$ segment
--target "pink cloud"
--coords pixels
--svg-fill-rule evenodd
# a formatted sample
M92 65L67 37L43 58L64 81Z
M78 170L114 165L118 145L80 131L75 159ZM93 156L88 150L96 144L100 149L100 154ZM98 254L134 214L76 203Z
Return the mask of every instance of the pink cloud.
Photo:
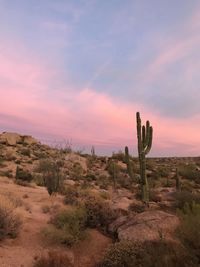
M47 68L42 62L29 59L28 63L24 58L19 58L15 55L4 54L0 53L1 64L0 71L0 121L4 126L3 130L7 130L6 126L20 132L24 131L30 134L34 133L45 138L71 139L76 143L88 146L95 145L100 150L102 146L108 150L122 148L123 149L126 144L133 148L136 155L136 134L135 115L136 111L141 111L141 115L144 122L149 119L154 128L154 145L152 151L152 155L157 153L164 154L169 148L173 155L179 155L179 153L186 155L198 155L200 147L199 135L200 129L200 116L193 117L189 120L179 119L168 119L155 114L143 106L128 102L126 103L116 99L104 93L100 93L91 88L90 89L74 90L72 85L68 84L64 87L58 84L56 91L51 90L50 86L56 76L59 81L59 73L55 74L51 67ZM165 56L163 60L157 61L159 65L166 61ZM184 150L183 145L178 146L175 142L187 145Z

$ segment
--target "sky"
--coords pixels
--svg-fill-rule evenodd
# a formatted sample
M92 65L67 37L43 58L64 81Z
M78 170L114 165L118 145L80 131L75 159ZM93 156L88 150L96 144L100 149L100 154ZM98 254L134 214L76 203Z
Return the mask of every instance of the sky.
M124 150L124 146L128 145L132 154L137 155L136 119L134 114L139 110L143 123L149 119L154 130L153 145L149 156L200 156L200 16L200 0L59 0L0 0L0 131L17 132L21 134L30 134L43 142L56 145L70 143L72 148L88 152L93 145L97 154L101 155Z

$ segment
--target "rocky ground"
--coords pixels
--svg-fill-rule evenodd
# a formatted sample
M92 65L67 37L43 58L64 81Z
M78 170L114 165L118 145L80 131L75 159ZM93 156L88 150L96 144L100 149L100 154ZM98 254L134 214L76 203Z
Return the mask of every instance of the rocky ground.
M138 180L139 174L139 166L137 158L130 158L133 165L134 178L130 179L122 152L116 153L111 158L92 155L84 155L72 152L69 148L57 149L43 145L30 136L23 136L11 133L2 133L0 137L0 195L5 196L13 201L22 221L22 225L18 236L14 239L6 238L0 241L0 266L11 267L32 267L34 262L41 254L53 249L66 253L75 267L81 266L92 267L101 259L107 247L115 240L129 240L142 242L163 239L178 242L174 233L180 222L176 212L175 201L176 188L175 173L178 166L180 170L181 187L191 192L200 193L200 158L152 158L147 160L147 173L151 190L150 204L148 208L140 201ZM88 236L70 248L61 244L49 243L41 232L49 223L53 210L70 209L70 205L64 205L65 194L58 194L52 198L42 184L42 178L37 169L39 162L44 159L59 161L64 179L63 188L78 188L79 194L76 201L82 201L83 196L91 194L97 196L107 203L117 214L117 218L107 225L107 233L100 230L88 228ZM25 172L25 176L31 174L31 181L16 179L17 166ZM110 162L115 162L117 171L115 179L113 179L112 167L110 170ZM46 212L44 207L50 207L51 212Z

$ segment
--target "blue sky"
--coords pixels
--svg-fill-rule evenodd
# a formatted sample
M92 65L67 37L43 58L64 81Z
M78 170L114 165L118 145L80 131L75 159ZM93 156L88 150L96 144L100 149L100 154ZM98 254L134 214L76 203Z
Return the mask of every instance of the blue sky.
M2 95L0 113L1 130L11 130L33 134L42 139L73 139L75 144L84 147L96 145L100 153L107 153L122 148L125 144L135 147L135 120L134 115L138 108L142 111L146 119L152 119L157 133L153 155L161 155L178 154L185 155L198 153L200 146L200 139L194 133L199 122L200 112L199 100L200 96L199 82L200 52L200 1L176 0L161 1L133 0L95 0L91 1L59 0L55 1L47 0L0 0L0 53L2 65L0 72L0 90ZM4 102L13 97L11 108L6 107ZM181 126L173 132L166 132L165 128L175 129L177 125ZM185 127L190 130L189 135L191 139L185 136ZM183 143L186 149L181 149ZM28 122L23 125L22 121Z

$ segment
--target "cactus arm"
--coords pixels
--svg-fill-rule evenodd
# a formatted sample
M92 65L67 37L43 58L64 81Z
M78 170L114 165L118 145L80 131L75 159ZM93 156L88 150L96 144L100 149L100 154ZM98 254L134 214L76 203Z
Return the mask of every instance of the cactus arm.
M153 129L151 126L149 129L149 134L148 143L145 149L145 153L146 155L150 152L152 145L153 133Z

